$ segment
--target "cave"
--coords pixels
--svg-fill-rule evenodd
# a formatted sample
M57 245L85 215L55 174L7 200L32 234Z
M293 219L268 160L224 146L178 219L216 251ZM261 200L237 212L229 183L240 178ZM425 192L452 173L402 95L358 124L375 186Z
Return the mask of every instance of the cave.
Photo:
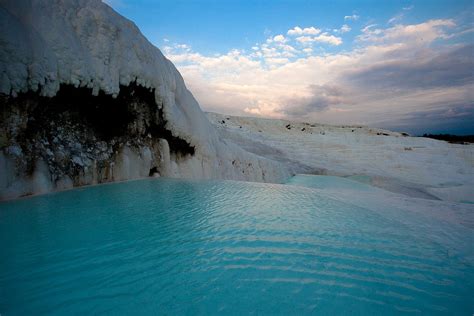
M28 117L26 125L21 134L17 136L19 141L24 144L41 134L48 133L48 127L53 121L60 125L63 121L91 130L97 139L108 142L114 139L130 138L137 139L148 137L167 139L171 152L181 156L194 155L196 149L185 140L175 136L165 127L167 122L164 118L162 110L157 105L155 101L155 91L141 86L134 82L127 86L121 85L119 93L116 98L101 91L96 97L92 93L92 88L76 87L72 85L62 84L55 97L43 97L34 92L21 93L17 98L1 96L0 101L0 108L2 113L0 121L4 126L9 115L16 111L20 111ZM138 129L134 126L142 124L144 128ZM54 133L50 133L47 138L54 137Z
M159 171L157 167L155 166L150 169L149 174L150 177L156 175L154 174L159 174Z

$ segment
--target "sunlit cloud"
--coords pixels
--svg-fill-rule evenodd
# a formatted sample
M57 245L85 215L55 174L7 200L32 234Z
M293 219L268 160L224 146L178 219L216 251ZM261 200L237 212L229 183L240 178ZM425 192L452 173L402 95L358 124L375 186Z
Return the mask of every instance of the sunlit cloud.
M340 45L342 44L342 40L341 38L327 33L324 33L314 37L314 41L323 43L327 43L333 45Z
M474 89L472 45L448 42L460 31L454 20L438 19L410 25L397 24L386 29L373 24L363 28L357 36L352 50L328 53L322 53L317 47L337 47L343 40L333 34L320 31L314 27L301 28L297 26L287 31L288 38L281 34L270 37L262 43L255 45L248 50L232 50L224 54L209 56L194 51L190 46L182 44L167 45L163 48L164 54L175 63L185 79L188 86L205 110L238 115L252 115L345 124L354 123L401 128L409 125L410 120L420 126L433 123L424 120L447 118L451 119L474 120Z
M288 30L287 34L291 36L300 35L315 35L321 33L321 30L312 26L310 27L305 28L301 28L298 26L297 26L292 29Z
M275 36L273 39L273 41L277 42L284 43L286 40L284 36L280 34L280 35Z
M310 44L315 42L324 43L332 45L337 45L335 46L342 44L342 39L333 35L331 35L326 32L317 36L311 37L313 36L301 36L296 38L295 40L300 43L305 44Z

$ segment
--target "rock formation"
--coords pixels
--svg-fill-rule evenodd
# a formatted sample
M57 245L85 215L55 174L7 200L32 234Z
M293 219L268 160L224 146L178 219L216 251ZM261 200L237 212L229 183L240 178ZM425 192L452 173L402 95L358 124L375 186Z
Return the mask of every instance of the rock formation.
M213 178L278 182L289 176L289 172L281 163L252 154L232 143L221 139L202 111L173 64L143 36L135 25L98 0L0 0L0 199L4 199L97 183L139 178L151 175L192 178Z

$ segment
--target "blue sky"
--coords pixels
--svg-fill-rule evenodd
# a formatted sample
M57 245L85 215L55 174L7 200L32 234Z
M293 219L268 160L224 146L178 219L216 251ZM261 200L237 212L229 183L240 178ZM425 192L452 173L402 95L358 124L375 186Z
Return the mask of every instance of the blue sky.
M474 37L473 1L249 1L201 1L107 0L109 5L136 24L148 39L173 61L182 74L188 86L205 110L231 114L307 120L338 124L361 124L407 131L417 134L424 132L474 133L473 77L474 61L473 41Z

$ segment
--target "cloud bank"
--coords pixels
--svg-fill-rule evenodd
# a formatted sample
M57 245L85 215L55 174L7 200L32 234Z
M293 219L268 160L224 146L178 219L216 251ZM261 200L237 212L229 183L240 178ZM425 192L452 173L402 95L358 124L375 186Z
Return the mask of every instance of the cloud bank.
M175 63L185 79L188 86L205 110L238 115L254 115L267 117L314 121L338 124L362 124L418 132L424 128L430 129L465 125L469 130L469 125L474 126L474 63L472 43L455 42L456 37L467 30L461 30L453 19L437 19L409 25L397 24L383 28L372 25L365 26L355 38L352 50L328 53L326 49L333 49L343 44L342 33L354 32L349 25L345 24L331 32L314 26L296 26L288 30L285 35L279 34L268 38L265 42L254 45L249 51L233 49L225 54L207 56L194 51L187 45L174 44L163 47L164 54ZM344 17L347 22L358 20L358 15Z

